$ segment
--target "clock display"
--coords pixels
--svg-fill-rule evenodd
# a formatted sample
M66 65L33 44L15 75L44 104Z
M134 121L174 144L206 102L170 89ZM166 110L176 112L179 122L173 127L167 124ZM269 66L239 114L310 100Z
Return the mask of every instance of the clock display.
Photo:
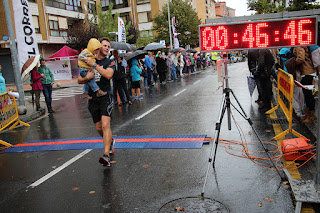
M200 47L201 51L237 50L241 49L262 48L267 48L310 45L316 45L317 41L317 17L305 17L307 18L287 19L282 20L262 21L256 22L236 23L220 25L199 25L200 37Z

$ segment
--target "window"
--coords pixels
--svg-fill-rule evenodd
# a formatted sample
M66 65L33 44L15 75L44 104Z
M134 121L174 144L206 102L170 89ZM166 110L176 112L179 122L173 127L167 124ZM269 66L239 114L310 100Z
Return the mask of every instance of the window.
M49 22L50 34L51 36L60 37L64 37L68 35L67 32L68 28L67 19L62 17L53 16L49 16Z
M137 5L142 4L150 3L150 0L137 0Z
M141 13L138 13L139 23L144 23L151 22L151 12L145 12Z
M35 30L36 33L40 33L39 25L38 16L32 16L34 26Z
M46 3L47 6L49 6L62 9L73 11L80 12L82 12L81 3L81 1L79 0L47 0Z
M95 9L95 3L92 3L88 1L87 3L88 13L93 14L93 13Z
M108 10L109 5L112 3L113 5L113 9L124 8L124 7L128 7L128 0L101 0L101 2L102 10L104 11Z

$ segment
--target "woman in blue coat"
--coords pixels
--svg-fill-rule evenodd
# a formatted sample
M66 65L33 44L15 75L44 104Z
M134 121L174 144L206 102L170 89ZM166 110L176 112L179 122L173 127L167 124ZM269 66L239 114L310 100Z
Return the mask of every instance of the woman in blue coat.
M2 67L0 63L0 94L7 92L6 90L6 86L4 76L3 78L2 73L1 70L2 72Z
M132 65L130 69L130 74L132 78L132 96L136 98L137 99L142 99L142 97L140 95L140 82L141 78L140 75L142 71L138 66L138 62L137 59L132 59L131 65L132 63ZM136 97L135 95L136 93Z

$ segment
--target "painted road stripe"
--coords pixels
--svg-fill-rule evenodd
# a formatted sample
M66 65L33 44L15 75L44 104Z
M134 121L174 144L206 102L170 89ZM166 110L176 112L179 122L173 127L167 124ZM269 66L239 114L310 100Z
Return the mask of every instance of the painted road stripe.
M67 167L91 151L93 150L91 149L86 149L86 150L82 152L65 163L59 167L49 173L38 180L27 187L28 188L34 188L38 186L42 183L49 179Z
M183 89L183 90L174 95L174 97L175 97L187 90L188 89Z
M161 103L160 105L158 105L149 110L141 115L134 120L139 120L147 115L162 105Z
M200 80L197 81L193 83L194 85L200 82Z

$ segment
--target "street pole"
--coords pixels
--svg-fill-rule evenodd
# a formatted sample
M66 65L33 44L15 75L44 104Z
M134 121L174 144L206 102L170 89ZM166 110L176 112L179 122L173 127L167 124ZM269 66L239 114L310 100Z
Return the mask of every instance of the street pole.
M170 0L167 0L168 14L168 19L169 27L170 41L170 49L172 50L173 49L172 46L172 34L171 29L170 16L169 1Z
M6 20L8 33L9 35L10 47L11 53L11 57L13 69L17 90L19 94L19 104L20 110L18 110L18 111L22 110L20 114L25 114L26 112L25 103L25 99L22 81L21 78L21 74L19 64L18 53L14 35L12 22L10 9L9 5L8 0L3 0L3 4L5 13Z

